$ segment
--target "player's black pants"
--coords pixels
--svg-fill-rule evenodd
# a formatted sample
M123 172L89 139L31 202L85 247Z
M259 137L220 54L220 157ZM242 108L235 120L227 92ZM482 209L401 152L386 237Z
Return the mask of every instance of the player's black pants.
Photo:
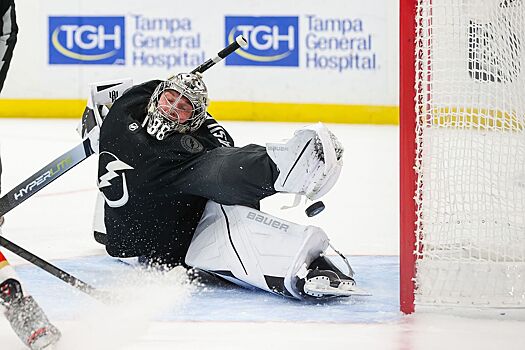
M184 192L210 199L221 204L230 205L241 205L258 208L260 199L276 193L273 186L278 176L278 171L275 165L268 155L264 147L252 144L241 148L217 148L207 152L194 161L186 165L181 173L182 177L181 182Z
M0 0L0 55L3 55L0 58L0 91L2 90L10 64L14 49L17 39L18 27L16 22L16 18L14 0Z

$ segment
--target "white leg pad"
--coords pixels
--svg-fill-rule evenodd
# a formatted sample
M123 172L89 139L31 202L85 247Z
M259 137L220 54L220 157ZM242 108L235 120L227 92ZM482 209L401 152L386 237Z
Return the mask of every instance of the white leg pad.
M338 178L343 164L342 157L344 149L335 136L321 123L317 123L296 131L293 138L283 143L270 143L266 145L267 152L279 169L279 175L274 185L276 191L294 193L305 195L312 200L318 199L329 191L335 184Z
M187 265L213 273L244 287L255 287L275 293L301 298L295 286L300 273L316 258L327 249L329 240L324 231L317 227L299 225L247 207L239 206L227 206L208 201L205 211L197 228L185 259Z

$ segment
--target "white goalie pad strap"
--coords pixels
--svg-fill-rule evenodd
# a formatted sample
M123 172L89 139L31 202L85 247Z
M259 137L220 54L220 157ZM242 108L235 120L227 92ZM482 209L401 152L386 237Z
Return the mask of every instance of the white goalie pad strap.
M270 143L266 145L267 152L279 169L279 175L274 185L276 191L295 193L305 195L312 200L318 199L329 191L337 182L343 163L342 156L344 149L335 136L321 123L316 123L296 131L293 138L283 143Z
M305 265L309 266L311 262L327 249L329 240L324 231L317 227L299 225L247 207L239 206L227 206L208 201L205 211L197 228L185 259L186 264L193 267L212 272L239 285L255 287L268 291L294 297L301 298L295 286L298 278L297 274ZM284 286L286 290L278 290L272 283L280 281L280 286Z

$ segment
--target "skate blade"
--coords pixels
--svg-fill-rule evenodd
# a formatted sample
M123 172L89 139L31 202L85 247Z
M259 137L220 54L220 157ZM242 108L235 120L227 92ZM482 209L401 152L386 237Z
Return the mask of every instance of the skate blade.
M367 296L371 296L371 294L365 290L357 287L353 284L348 282L343 282L337 287L331 287L329 279L323 276L310 279L305 282L304 289L306 293L312 296L319 297L328 297L332 296L334 297Z

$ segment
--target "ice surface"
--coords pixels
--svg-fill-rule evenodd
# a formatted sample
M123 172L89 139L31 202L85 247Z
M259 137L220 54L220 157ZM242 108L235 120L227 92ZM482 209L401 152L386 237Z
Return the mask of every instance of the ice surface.
M399 319L398 304L398 257L368 256L348 257L355 271L358 285L374 295L367 297L357 297L333 300L324 302L302 302L274 295L263 291L249 290L228 284L208 282L195 285L188 285L179 280L174 281L174 293L184 297L184 303L173 309L165 309L152 316L153 320L164 321L237 321L260 322L265 321L334 322L338 323L355 322L373 323ZM57 266L86 282L101 289L127 295L127 291L146 293L148 287L159 278L158 274L150 273L132 267L106 256L93 256L56 261ZM30 265L23 265L16 269L32 294L48 312L50 317L57 320L70 320L76 318L99 302L75 290L68 285ZM167 289L167 283L162 283L157 291ZM143 298L159 298L154 294L149 294ZM56 303L56 295L60 295L60 304ZM133 303L133 298L125 297L127 302L130 298Z

